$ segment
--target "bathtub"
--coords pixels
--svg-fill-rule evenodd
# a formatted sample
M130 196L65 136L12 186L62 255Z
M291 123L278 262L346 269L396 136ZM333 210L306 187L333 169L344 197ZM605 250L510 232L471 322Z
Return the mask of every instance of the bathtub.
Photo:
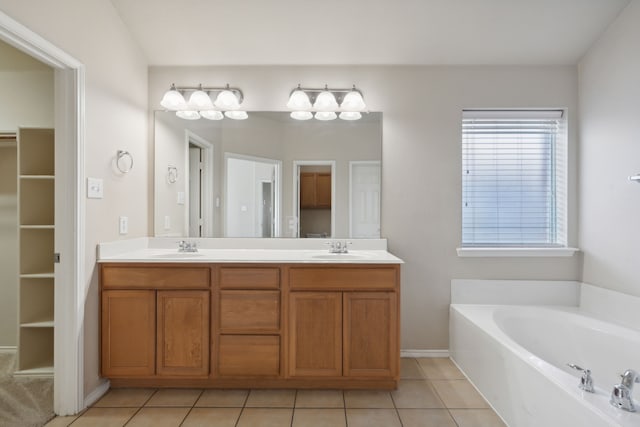
M640 331L600 320L584 313L578 306L554 306L450 304L450 356L496 411L510 427L552 427L556 426L583 427L600 427L605 426L640 427L640 412L632 413L615 408L608 403L613 384L619 383L621 373L628 368L640 370ZM591 370L596 393L587 393L578 388L580 373L567 368L566 363L572 363ZM635 403L640 402L640 384L634 391Z

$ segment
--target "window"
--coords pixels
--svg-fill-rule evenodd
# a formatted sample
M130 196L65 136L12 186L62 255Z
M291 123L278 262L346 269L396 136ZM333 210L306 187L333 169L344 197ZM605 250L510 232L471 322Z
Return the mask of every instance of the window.
M562 110L531 111L515 110L504 111L464 110L462 124L462 247L565 247L567 242L566 231L566 186L567 140L564 114Z

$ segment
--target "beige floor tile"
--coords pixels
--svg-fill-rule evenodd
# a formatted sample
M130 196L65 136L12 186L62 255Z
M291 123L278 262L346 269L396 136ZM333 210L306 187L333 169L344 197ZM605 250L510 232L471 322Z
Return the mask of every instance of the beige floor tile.
M132 407L141 407L152 395L155 391L155 389L128 389L111 389L98 401L92 407L111 407L115 408Z
M149 407L192 407L196 402L202 393L202 390L198 389L159 389L144 406Z
M503 421L497 416L493 410L489 409L452 409L450 412L459 427L506 427Z
M344 409L296 409L294 410L292 427L346 427L345 413Z
M429 379L465 379L465 377L455 364L448 358L419 358L417 361L424 374L425 377Z
M340 390L298 390L296 395L295 406L297 408L344 408L344 403L343 392Z
M400 409L398 410L403 427L457 427L456 423L450 415L448 410L444 409Z
M127 423L127 427L179 427L189 412L191 408L185 407L145 407L140 409L138 413Z
M46 424L45 423L45 427L66 427L68 426L79 417L77 416L66 416L64 417L56 417L51 420Z
M418 364L415 358L401 358L400 377L404 379L423 379L424 377L423 373Z
M185 419L181 427L234 427L238 419L242 409L240 408L193 408Z
M238 427L287 427L291 425L293 409L287 409L247 408L245 408L241 413L237 426Z
M296 390L251 390L245 406L248 407L273 408L293 408L296 394Z
M387 391L363 390L348 390L344 392L345 400L345 404L347 408L375 408L379 409L390 408L394 408L393 400L391 398L391 393Z
M249 392L248 390L215 390L209 389L204 391L194 406L199 407L220 407L239 408L243 407L247 399Z
M489 408L486 402L483 398L467 380L435 380L431 382L437 393L444 403L447 408L462 408L466 409L473 408Z
M347 425L350 427L401 427L401 423L395 409L346 409L347 419Z
M122 427L138 410L138 408L90 408L71 424L75 427Z
M394 403L397 408L444 408L443 404L436 394L434 389L431 386L427 380L401 380L398 389L391 393Z

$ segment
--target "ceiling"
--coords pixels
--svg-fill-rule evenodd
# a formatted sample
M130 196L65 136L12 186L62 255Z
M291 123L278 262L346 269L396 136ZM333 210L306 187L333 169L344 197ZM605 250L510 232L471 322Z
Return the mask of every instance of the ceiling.
M110 0L146 55L150 65L226 65L413 64L493 64L508 65L575 64L630 0L322 0Z

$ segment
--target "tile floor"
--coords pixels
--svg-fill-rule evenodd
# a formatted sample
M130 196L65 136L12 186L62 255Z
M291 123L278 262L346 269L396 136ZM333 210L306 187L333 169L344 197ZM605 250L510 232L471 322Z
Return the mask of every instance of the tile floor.
M76 427L136 427L140 426L161 427L192 427L196 426L219 427L407 427L505 427L505 425L450 360L443 358L403 358L401 368L401 381L398 389L393 391L289 390L216 390L182 389L113 389L83 413L75 417L58 417L48 423L47 427L71 426Z

